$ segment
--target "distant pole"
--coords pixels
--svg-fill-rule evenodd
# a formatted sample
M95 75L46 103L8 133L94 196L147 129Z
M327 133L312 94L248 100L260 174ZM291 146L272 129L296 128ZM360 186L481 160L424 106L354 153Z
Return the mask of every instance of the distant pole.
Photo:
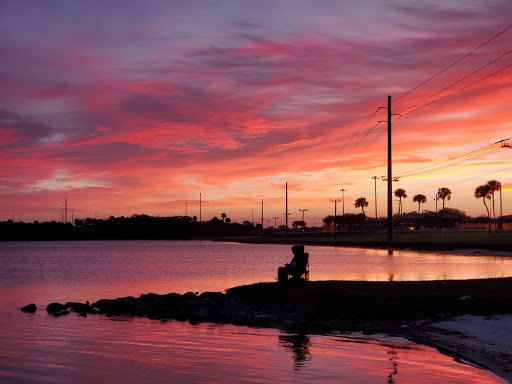
M308 209L299 209L300 212L302 212L302 228L304 228L304 212L308 211Z
M388 228L387 238L388 242L393 241L393 227L392 204L392 184L393 180L392 175L392 151L391 128L391 120L392 116L391 107L391 97L392 96L388 95L388 114L387 118L388 128L388 165L387 163L388 193L388 218L387 222Z
M272 220L268 219L266 220L267 222L267 228L270 227L270 221Z
M377 206L377 202L376 185L376 181L378 177L377 176L373 176L372 179L374 179L375 183L375 212L376 224L378 223L378 219Z
M346 190L342 188L341 190L342 194L342 214L344 217L344 193Z
M263 223L264 221L263 206L263 198L261 201L261 220L262 230L264 227Z
M67 208L68 210L67 203L67 198L65 198L65 203L64 201L65 207L65 223L66 225L68 221L67 218Z
M288 214L289 216L288 209L288 204L287 181L285 185L286 191L286 207L285 216L286 220L285 221L285 231L286 237L288 234Z
M437 194L435 198L434 198L436 205L436 214L438 210L438 204L437 203L438 201Z
M275 219L275 224L274 228L277 229L277 219L280 217L273 217L274 221Z
M202 222L202 195L200 192L200 220L198 221Z
M337 198L332 199L331 197L330 201L333 202L334 202L335 206L334 217L334 238L336 239L337 228L336 227L337 208L337 202L341 201L341 199Z
M251 222L254 227L254 209L252 209L251 212Z
M340 191L342 192L342 213L343 221L342 228L342 232L344 232L344 193L346 190L342 188Z
M499 225L501 231L503 229L502 214L502 187L500 182L500 216Z
M185 216L187 216L188 204L187 202L186 205Z

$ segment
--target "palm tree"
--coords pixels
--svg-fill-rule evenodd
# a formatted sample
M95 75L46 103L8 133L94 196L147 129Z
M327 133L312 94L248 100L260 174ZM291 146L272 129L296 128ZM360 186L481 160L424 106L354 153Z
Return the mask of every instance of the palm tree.
M399 214L403 213L402 212L402 198L407 198L407 195L405 190L400 188L396 190L395 189L394 195L400 199L399 208Z
M221 213L221 217L224 222L225 220L227 215L225 214L227 213Z
M425 195L421 194L418 194L413 197L413 202L417 202L419 204L418 209L418 213L420 213L420 210L421 204L425 204L427 201L427 199Z
M495 209L495 198L494 193L500 190L501 186L500 182L496 180L490 180L487 182L487 186L489 186L489 191L492 198L492 202L493 216L494 219L496 232L497 232L496 220Z
M474 195L475 198L482 198L485 208L486 208L488 217L489 233L491 232L491 228L490 215L489 209L485 201L485 199L491 199L491 190L489 185L485 183L485 185L478 186L475 190Z
M361 207L362 208L362 212L365 217L366 217L364 209L366 206L367 208L369 204L367 201L365 197L361 197L356 199L354 206L357 208Z
M334 217L330 215L329 215L324 218L323 219L323 223L329 228L330 228L334 220Z
M443 209L442 207L443 211L445 207L445 200L448 200L448 202L451 198L451 190L448 188L442 187L444 188L439 188L437 193L436 198L438 200L443 200Z

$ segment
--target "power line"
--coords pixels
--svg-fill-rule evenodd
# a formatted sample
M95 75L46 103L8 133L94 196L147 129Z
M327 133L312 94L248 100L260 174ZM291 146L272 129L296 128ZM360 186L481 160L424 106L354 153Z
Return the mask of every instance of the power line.
M452 164L448 164L429 170L403 175L400 177L409 177L432 172L442 170L448 168L466 163L473 160L479 159L486 156L504 150L501 148L499 148L483 154L482 154L466 159L457 162Z
M444 88L422 100L402 110L401 114L403 114L408 110L415 107L415 106L419 105L437 95L441 93L451 87L459 83L473 75L492 64L509 54L512 53L512 49L502 55L474 71L460 79Z
M321 168L313 173L312 177L317 173L324 167L342 150L353 140L366 125L375 115L380 109L376 109L375 111L357 131L351 136L349 140L346 141L342 147L338 149L334 155L326 162L321 166ZM365 136L356 143L345 155L326 170L325 173L330 171L333 168L361 142L365 137L376 127L374 126L367 132ZM296 190L301 190L313 184L320 179L324 178L325 174L319 176L319 177Z
M411 111L404 113L403 116L409 115L410 114L435 103L442 100L454 95L455 94L480 82L510 67L512 67L512 63L484 77L453 92L440 98L433 101L417 108Z
M314 180L313 180L302 187L298 190L301 190L311 185L316 183L317 181L322 180L336 172L336 170L332 171L333 168L339 164L350 152L360 144L362 140L366 138L376 127L380 123L378 122L349 150L349 151L340 159L335 163L333 165L328 171ZM358 155L372 144L379 137L387 130L385 129L375 138L366 146L360 151L340 166L340 167L344 167ZM331 171L330 173L327 172Z
M440 164L459 158L467 155L473 153L477 152L485 148L491 147L494 145L492 144L485 146L474 150L446 160L433 164L421 167L413 171L416 171L422 169L427 168ZM402 175L407 173L410 171L405 171L407 172L398 172L398 175Z
M486 41L482 44L448 66L434 75L429 78L415 87L394 99L395 103L399 99L403 97L417 89L435 78L460 62L496 38L511 28L512 28L512 24L503 30Z

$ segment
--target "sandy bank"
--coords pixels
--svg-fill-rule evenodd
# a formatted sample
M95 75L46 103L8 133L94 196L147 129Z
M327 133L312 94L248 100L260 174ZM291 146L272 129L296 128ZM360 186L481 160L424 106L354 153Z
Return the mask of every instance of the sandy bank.
M406 327L397 333L414 341L434 347L443 353L451 355L462 361L478 367L484 368L492 371L512 384L512 315L508 314L484 316L465 315L438 322L422 321L410 327Z

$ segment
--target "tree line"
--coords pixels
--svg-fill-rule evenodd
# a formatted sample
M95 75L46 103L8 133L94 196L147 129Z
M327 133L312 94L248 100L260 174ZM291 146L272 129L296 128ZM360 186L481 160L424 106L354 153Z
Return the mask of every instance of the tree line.
M30 223L8 221L0 222L0 240L77 240L100 239L186 239L225 236L258 235L261 231L261 224L253 225L249 220L241 224L231 222L226 216L221 216L222 220L215 217L208 221L198 221L196 217L183 216L165 217L157 217L140 214L135 214L130 217L111 217L107 219L75 219L73 224L53 221L41 223L37 221Z
M465 212L452 208L445 208L445 202L451 200L452 193L449 188L444 187L438 189L436 196L436 212L428 211L421 211L421 205L427 203L427 197L422 194L418 194L413 197L413 202L418 203L418 209L417 214L425 213L422 221L418 215L414 216L409 213L405 219L407 225L412 224L417 227L424 223L437 227L445 225L452 226L455 222L464 223L481 223L481 216L474 219L465 214ZM487 183L476 187L474 194L475 198L482 199L487 214L488 230L491 231L491 222L493 219L496 224L495 193L501 191L502 186L500 181L490 179ZM323 220L324 224L330 226L334 223L337 229L346 224L350 225L355 224L363 224L367 223L367 218L365 210L370 204L365 197L360 197L355 200L354 207L361 208L362 213L358 215L350 214L335 217L330 215L326 216ZM404 189L399 188L394 191L394 196L399 199L398 213L393 215L398 221L398 226L403 226L404 216L402 205L402 199L409 197ZM387 222L386 218L377 219L382 228L386 228ZM512 215L501 218L502 222L512 222ZM442 207L438 212L437 208L437 201L442 201ZM488 206L486 200L492 203L492 208ZM497 232L498 228L495 224L495 229Z

